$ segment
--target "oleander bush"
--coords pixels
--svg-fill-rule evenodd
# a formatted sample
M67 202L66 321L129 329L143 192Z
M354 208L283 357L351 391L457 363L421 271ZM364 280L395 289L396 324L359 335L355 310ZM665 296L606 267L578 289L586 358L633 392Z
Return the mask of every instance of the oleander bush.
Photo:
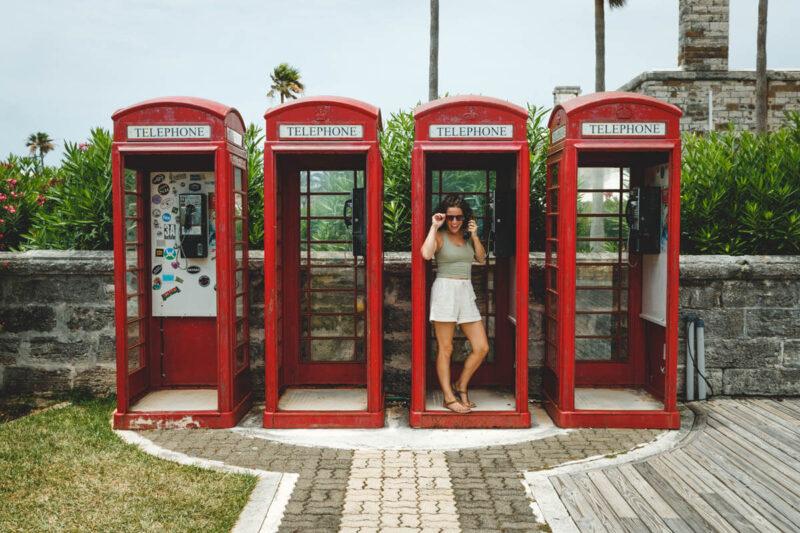
M17 249L24 240L23 236L28 232L33 218L39 213L48 211L52 204L47 202L47 197L51 188L60 182L60 169L53 167L42 167L35 158L16 156L12 154L4 161L0 161L0 251Z
M413 109L399 111L390 115L383 130L380 141L384 176L384 251L398 251L409 250L411 245L411 156L414 138L414 128Z
M784 127L770 134L728 131L706 135L687 134L683 136L681 229L681 252L685 254L800 254L800 113L788 113Z
M248 224L249 246L254 249L264 249L264 198L263 184L264 178L263 155L265 135L263 133L263 129L251 123L245 132L244 143L247 154L248 188Z

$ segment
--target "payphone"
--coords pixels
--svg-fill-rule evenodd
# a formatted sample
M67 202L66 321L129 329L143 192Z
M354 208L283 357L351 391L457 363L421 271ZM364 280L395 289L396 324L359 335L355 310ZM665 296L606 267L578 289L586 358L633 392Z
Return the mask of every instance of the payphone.
M251 405L249 350L246 153L243 144L244 124L237 110L203 99L178 97L149 100L114 113L114 141L112 150L117 361L117 409L113 417L116 429L167 427L232 427Z
M680 109L669 104L640 94L609 92L584 96L557 104L550 118L551 143L547 159L545 233L545 362L543 370L543 394L547 410L560 427L678 428L681 422L676 406L678 309L680 173Z
M528 402L528 271L529 146L526 135L527 110L504 101L480 96L455 96L432 101L415 109L415 137L412 159L412 337L412 387L410 421L412 427L477 428L501 427L518 428L531 426ZM445 410L435 367L438 345L429 320L429 297L436 265L423 260L419 251L429 229L433 209L448 194L458 194L469 204L474 214L480 238L489 253L485 263L472 265L472 284L489 344L489 353L470 381L470 397L478 406L467 415ZM451 377L458 376L471 349L465 335L457 329L453 342Z

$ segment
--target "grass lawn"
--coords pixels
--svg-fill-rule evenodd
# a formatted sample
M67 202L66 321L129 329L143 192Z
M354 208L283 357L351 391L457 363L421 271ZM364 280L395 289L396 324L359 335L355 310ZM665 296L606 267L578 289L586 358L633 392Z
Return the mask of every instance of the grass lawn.
M180 465L152 457L119 439L111 430L110 418L114 405L112 400L89 400L58 409L41 412L9 423L0 424L0 531L230 531L256 483L255 476L221 473Z

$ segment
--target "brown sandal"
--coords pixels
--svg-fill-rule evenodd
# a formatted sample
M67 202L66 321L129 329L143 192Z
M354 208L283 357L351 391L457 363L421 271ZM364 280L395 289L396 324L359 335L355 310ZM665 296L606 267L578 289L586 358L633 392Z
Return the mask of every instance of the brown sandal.
M457 390L453 382L451 385L453 392L459 396L459 401L464 405L471 409L477 407L477 406L474 402L470 401L464 402L464 398L468 392L465 390L461 391Z
M452 402L444 402L443 407L452 411L459 414L466 414L471 413L471 409L463 404L458 400L453 400ZM451 407L454 403L458 406L457 408Z

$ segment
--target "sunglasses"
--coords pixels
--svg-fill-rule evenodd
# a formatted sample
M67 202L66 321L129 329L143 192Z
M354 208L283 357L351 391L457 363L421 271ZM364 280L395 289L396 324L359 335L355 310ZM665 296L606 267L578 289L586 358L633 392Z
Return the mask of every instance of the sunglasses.
M446 215L446 220L449 221L455 220L460 222L463 221L464 217L464 215Z

